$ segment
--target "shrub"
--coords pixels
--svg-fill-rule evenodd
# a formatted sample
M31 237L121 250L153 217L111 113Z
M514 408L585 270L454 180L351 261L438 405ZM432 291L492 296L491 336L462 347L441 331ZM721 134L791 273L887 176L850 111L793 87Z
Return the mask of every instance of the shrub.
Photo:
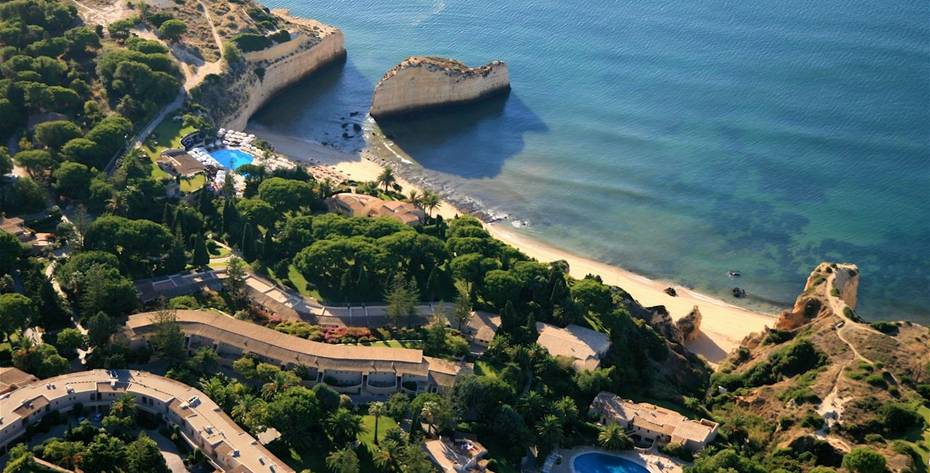
M886 462L883 456L873 450L863 447L857 447L845 456L841 465L852 473L884 473L886 470Z
M921 429L924 424L924 419L912 407L907 404L898 402L889 402L882 405L879 411L883 425L887 432L893 435L900 435L912 430Z
M272 41L268 38L262 35L253 33L241 33L232 38L233 42L241 52L250 52L259 51L267 48L272 45Z
M894 323L888 322L874 322L869 325L873 328L885 334L890 335L896 335L898 332L898 325Z

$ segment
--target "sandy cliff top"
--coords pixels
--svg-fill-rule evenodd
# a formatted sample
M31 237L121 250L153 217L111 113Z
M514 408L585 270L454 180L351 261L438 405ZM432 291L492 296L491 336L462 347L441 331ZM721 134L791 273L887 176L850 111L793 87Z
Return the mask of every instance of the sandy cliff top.
M470 67L459 61L453 59L434 56L411 56L387 71L379 82L379 84L387 80L396 75L401 71L412 68L425 68L431 72L441 72L451 76L457 75L465 77L482 76L486 76L495 68L507 65L502 61L496 60L482 66Z

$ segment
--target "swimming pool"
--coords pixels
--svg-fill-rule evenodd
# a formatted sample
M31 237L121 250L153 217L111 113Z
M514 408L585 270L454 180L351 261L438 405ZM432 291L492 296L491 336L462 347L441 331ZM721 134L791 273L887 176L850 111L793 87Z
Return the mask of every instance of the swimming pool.
M648 473L647 469L626 459L615 456L602 453L593 452L579 455L574 458L572 468L575 473Z
M208 153L224 167L230 170L236 170L240 165L249 164L253 161L253 156L245 152L238 149L227 149L225 148L212 151Z

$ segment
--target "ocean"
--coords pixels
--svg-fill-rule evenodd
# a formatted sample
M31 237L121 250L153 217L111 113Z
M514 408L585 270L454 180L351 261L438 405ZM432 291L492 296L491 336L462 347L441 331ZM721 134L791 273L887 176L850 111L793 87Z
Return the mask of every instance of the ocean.
M518 230L555 246L652 277L674 281L738 304L775 313L793 303L812 267L822 260L855 262L862 272L858 313L868 319L904 319L930 323L930 21L930 4L924 0L777 0L772 2L623 0L391 1L353 0L266 0L266 5L335 25L346 33L347 62L328 68L277 97L254 116L249 126L316 140L351 151L366 144L347 122L373 127L365 117L374 85L386 70L410 55L442 55L476 66L497 58L508 62L513 90L507 97L380 127L384 133L419 164L414 171L444 192L472 200L486 210L525 224ZM729 294L735 285L744 288L750 297L738 301ZM730 270L742 272L738 280L727 277Z

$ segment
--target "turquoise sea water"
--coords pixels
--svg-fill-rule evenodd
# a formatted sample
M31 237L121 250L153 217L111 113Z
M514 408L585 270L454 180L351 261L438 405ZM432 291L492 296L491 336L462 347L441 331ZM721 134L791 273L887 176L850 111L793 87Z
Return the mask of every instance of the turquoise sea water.
M772 2L620 0L415 1L269 0L264 3L339 26L346 33L347 63L329 69L286 92L253 117L252 125L355 149L365 144L344 122L363 123L373 86L385 71L410 54L448 55L474 65L501 58L509 64L513 91L508 98L382 128L423 167L423 174L443 190L474 198L487 208L529 222L526 232L554 245L651 276L673 280L733 301L728 290L738 284L752 295L741 303L776 310L793 302L812 266L823 260L852 261L861 267L860 313L869 319L903 318L930 323L930 21L930 4L924 0L777 0ZM740 270L744 276L734 282L727 278L727 270Z
M572 465L575 472L580 473L648 473L648 470L628 460L614 456L600 453L586 453L575 458Z
M227 169L234 170L245 164L249 164L253 161L253 157L249 154L243 151L236 149L224 149L211 150L209 154Z

